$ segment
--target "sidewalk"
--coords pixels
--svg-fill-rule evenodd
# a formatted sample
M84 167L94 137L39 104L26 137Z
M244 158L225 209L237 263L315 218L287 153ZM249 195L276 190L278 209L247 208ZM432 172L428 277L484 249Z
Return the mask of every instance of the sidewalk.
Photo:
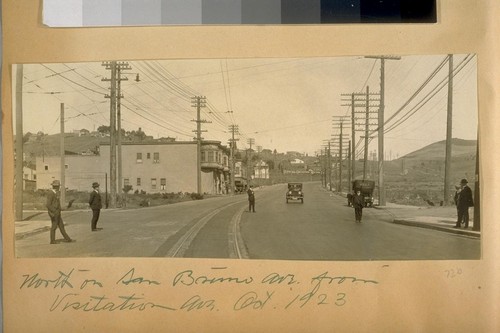
M444 207L438 206L421 207L401 205L391 203L387 203L386 206L374 206L375 209L383 210L393 216L393 223L417 227L427 228L451 233L479 238L481 234L480 231L472 231L474 210L472 207L469 211L470 220L468 229L463 228L455 228L457 216L456 207L452 206L448 206Z
M51 225L51 220L46 211L26 210L23 213L23 221L15 221L15 239L17 240L22 239L31 235L40 233L50 231ZM63 222L65 216L69 215L76 212L83 211L81 210L74 210L70 211L62 211ZM66 223L63 224L67 225Z

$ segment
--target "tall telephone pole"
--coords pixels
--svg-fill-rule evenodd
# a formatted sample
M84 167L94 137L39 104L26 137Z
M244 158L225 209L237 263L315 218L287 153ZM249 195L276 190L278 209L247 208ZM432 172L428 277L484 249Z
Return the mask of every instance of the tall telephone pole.
M251 173L251 167L250 169L251 163L251 159L252 145L255 144L255 139L253 138L248 138L247 140L247 144L249 144L249 153L247 157L247 173L248 185L250 185Z
M339 193L342 192L342 177L344 153L343 144L344 139L345 139L349 140L347 136L344 137L343 130L345 121L345 117L343 116L339 116L335 117L334 115L334 124L333 129L338 129L340 130L338 147L337 147L339 152L338 157L339 155L339 168L337 190Z
M235 139L235 134L239 134L239 130L238 125L231 125L230 124L229 129L231 132L232 136L230 140L230 164L231 168L230 173L230 182L231 194L234 194L235 186L235 159L234 157L235 153L234 151L235 147L235 143L240 139Z
M452 142L452 122L453 100L453 56L451 53L448 57L449 68L448 83L448 92L447 115L447 123L446 140L445 163L444 191L444 205L449 205L450 191L449 184L450 186L451 168Z
M369 111L370 113L369 106L369 86L367 86L366 89L366 114L365 127L365 131L364 142L365 140L364 149L364 158L363 175L363 179L366 179L366 173L368 156L368 152L369 126Z
M60 103L60 136L61 134L60 141L60 175L61 181L60 179L61 184L60 189L60 200L62 206L63 204L64 207L65 201L65 190L66 186L65 181L65 152L64 131L65 133L64 124L64 103Z
M386 202L384 180L384 125L385 119L384 120L385 107L385 60L399 60L402 58L398 56L367 56L364 58L380 59L381 63L380 72L380 101L378 117L378 171L379 193L379 206L385 206Z
M201 129L201 124L209 122L201 119L201 108L206 106L206 96L196 96L192 98L192 107L195 107L197 111L197 119L192 121L197 123L197 129L192 131L196 133L196 138L197 144L197 190L198 194L202 194L201 181L201 142L203 138L201 137L201 133L207 131Z
M110 204L111 208L116 208L116 189L117 191L116 180L117 177L116 172L116 110L117 102L116 104L117 82L117 61L112 61L110 62L104 62L103 65L106 69L111 71L111 75L110 79L104 78L103 77L102 81L108 81L111 83L110 94L106 94L105 97L110 99Z
M117 177L118 179L118 192L122 193L123 189L122 180L123 180L122 173L122 142L121 119L121 100L123 96L121 92L121 81L126 81L129 79L126 77L122 77L122 70L131 70L131 68L127 62L121 62L117 64L117 124L117 160L118 170L117 168L118 173Z
M328 186L328 191L332 191L332 172L331 168L332 164L331 157L331 140L323 140L327 143L325 147L325 164L326 162L325 171L325 182Z
M378 110L379 106L378 102L380 101L378 93L370 93L368 85L365 92L352 93L340 95L343 96L342 100L348 104L342 104L342 106L347 106L351 108L351 170L351 174L353 181L356 177L356 132L362 132L365 134L360 137L365 139L364 158L363 179L366 179L366 164L368 148L368 143L369 135L367 135L367 128L369 130L378 124L372 122L378 120L377 118L370 116L376 112L374 109Z

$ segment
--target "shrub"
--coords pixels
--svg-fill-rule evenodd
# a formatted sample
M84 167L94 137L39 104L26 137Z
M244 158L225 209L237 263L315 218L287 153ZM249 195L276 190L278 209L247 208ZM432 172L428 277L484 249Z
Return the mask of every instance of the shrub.
M199 200L203 199L203 195L201 194L195 193L191 193L190 196L192 200Z

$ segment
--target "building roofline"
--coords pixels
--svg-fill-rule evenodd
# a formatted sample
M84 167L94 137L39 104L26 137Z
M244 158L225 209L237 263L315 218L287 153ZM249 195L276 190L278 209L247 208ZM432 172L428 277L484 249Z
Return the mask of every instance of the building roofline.
M176 145L197 144L197 142L195 141L180 141L164 142L160 142L156 141L152 142L146 141L148 142L124 142L122 141L121 145ZM211 140L203 140L201 145L208 144L216 144L221 146L222 147L221 141ZM111 144L108 142L101 142L100 145L104 146L108 146Z

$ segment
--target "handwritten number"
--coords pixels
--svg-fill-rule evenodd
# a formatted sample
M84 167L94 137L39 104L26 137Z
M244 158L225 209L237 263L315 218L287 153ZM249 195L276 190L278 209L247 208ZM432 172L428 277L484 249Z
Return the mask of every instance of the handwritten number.
M298 298L300 295L297 295L291 302L286 305L288 306L285 306L285 309L289 309L287 308L292 305Z
M344 293L337 293L337 298L335 304L338 306L342 306L346 304L346 294Z
M319 300L318 305L325 305L329 303L326 303L327 296L326 294L322 294L318 296Z
M463 273L461 268L456 268L458 269L453 269L445 270L448 279L449 278L453 278L457 276L462 274Z

